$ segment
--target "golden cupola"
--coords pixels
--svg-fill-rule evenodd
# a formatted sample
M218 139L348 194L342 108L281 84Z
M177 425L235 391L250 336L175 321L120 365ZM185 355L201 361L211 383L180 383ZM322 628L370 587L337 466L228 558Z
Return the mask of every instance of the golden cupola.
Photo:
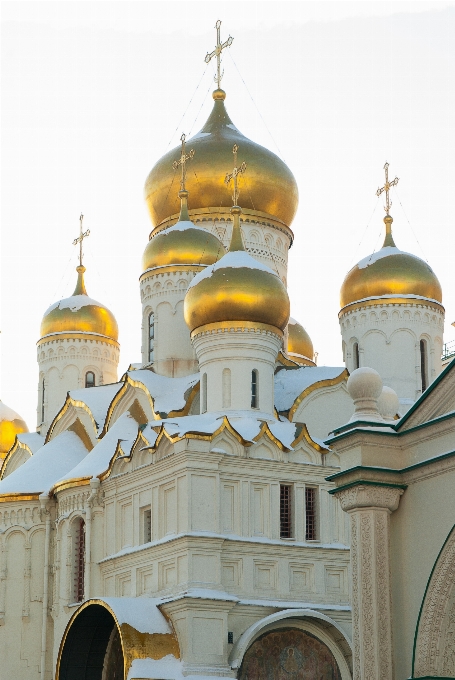
M196 226L189 218L188 209L188 191L183 189L178 193L181 203L180 216L176 224L153 235L148 243L144 252L142 266L144 272L152 269L179 266L206 266L215 263L224 252L224 247L217 237L207 230Z
M392 225L393 219L388 213L384 219L386 230L385 240L382 247L379 251L364 258L349 271L345 278L341 288L340 301L341 308L356 302L372 299L380 298L390 303L397 302L417 303L423 298L438 303L442 303L442 293L441 286L436 275L428 264L413 254L402 251L396 247L392 234Z
M309 365L314 366L314 353L313 344L309 335L301 324L291 317L288 323L288 334L287 353L290 358L296 362L303 365Z
M290 304L286 288L277 274L248 254L243 247L240 225L240 216L242 209L235 205L231 210L234 224L229 252L217 262L197 274L190 284L184 300L184 312L185 320L191 331L208 324L227 322L236 322L268 325L284 331L289 318Z
M49 307L44 314L41 325L41 339L54 334L72 334L76 333L91 334L104 337L117 343L118 339L118 325L112 312L103 305L88 296L85 288L84 277L85 268L82 264L76 268L78 275L76 287L71 297L63 299Z
M25 422L20 415L0 401L0 459L4 458L6 454L11 448L15 441L16 435L29 432L28 428Z
M190 143L195 152L191 170L188 174L186 187L191 194L191 206L190 215L200 214L229 213L231 203L224 187L225 168L229 165L233 144L241 146L243 155L249 169L248 176L243 178L242 193L244 200L243 213L266 216L290 226L298 207L298 191L295 178L285 163L271 151L245 137L232 122L225 108L225 92L219 88L213 92L214 105L212 112L200 132L191 138ZM159 160L150 172L145 183L145 197L153 225L157 226L179 212L179 204L172 186L177 177L172 162L176 154L175 148Z

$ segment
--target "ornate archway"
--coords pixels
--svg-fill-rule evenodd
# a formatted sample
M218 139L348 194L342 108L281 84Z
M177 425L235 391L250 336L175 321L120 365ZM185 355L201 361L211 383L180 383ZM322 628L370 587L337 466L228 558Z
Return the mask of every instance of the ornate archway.
M341 673L336 660L328 646L314 635L298 628L291 627L267 632L255 640L244 656L239 674L239 680L341 680Z

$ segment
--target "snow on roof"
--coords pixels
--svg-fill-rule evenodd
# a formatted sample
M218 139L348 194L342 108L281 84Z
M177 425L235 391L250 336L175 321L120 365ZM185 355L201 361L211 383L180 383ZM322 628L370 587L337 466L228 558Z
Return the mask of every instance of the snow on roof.
M156 634L154 633L165 634L173 633L168 622L157 606L163 600L154 598L129 597L99 598L109 606L113 611L119 625L126 624L131 626L141 633Z
M0 421L4 421L23 420L23 418L16 412L0 400Z
M199 381L199 374L195 374L178 378L171 378L157 374L149 370L136 370L127 374L136 382L141 382L148 390L154 401L154 409L156 413L165 414L185 408L188 393Z
M106 434L86 456L77 464L71 468L67 469L63 475L56 479L55 484L69 479L86 478L91 478L102 474L108 469L111 461L117 449L117 445L119 441L135 439L138 431L138 425L135 419L128 412L121 415ZM54 442L62 435L59 435Z
M121 388L124 383L115 383L111 384L74 390L69 391L70 396L73 400L85 403L90 410L97 425L99 433L103 429L108 409L115 396Z
M0 482L0 494L25 493L43 493L48 492L55 482L82 461L87 455L87 450L80 438L73 431L65 431L43 446L21 466Z
M159 236L166 236L171 233L180 231L184 231L189 229L193 229L197 231L203 232L208 235L212 235L208 230L203 228L196 225L191 221L186 220L184 221L179 221L175 224L167 229L163 230L157 234L155 238Z
M154 660L149 658L143 659L134 659L128 673L127 680L139 679L142 680L154 680L159 677L162 680L191 680L197 676L183 676L182 671L182 662L178 660L172 655L167 655L160 660ZM198 674L197 680L213 680L213 676L202 676Z
M26 446L31 450L33 454L37 451L44 445L45 441L45 437L36 432L29 433L22 433L17 435L18 441Z
M247 268L257 270L264 271L278 277L277 272L275 272L266 265L260 262L254 258L245 251L234 251L232 252L228 252L219 260L215 263L207 267L196 275L190 283L188 289L196 285L203 279L211 277L218 269L233 268Z
M358 269L363 269L373 264L377 261L383 258L395 255L406 255L418 260L419 258L415 255L401 250L395 246L384 246L384 247L359 261L357 265Z
M356 305L365 301L387 299L407 299L414 300L419 299L421 300L434 302L439 305L441 305L441 302L435 299L413 294L386 294L381 296L372 296L365 298L359 299L347 304L345 307L347 307L352 304Z
M45 316L55 309L57 308L61 310L68 308L71 312L75 312L79 311L82 307L89 306L94 306L101 307L105 308L105 305L91 298L86 295L75 295L63 299L51 305L46 311L44 315Z
M278 412L285 412L289 410L299 395L306 389L312 385L320 381L337 378L346 369L343 367L331 367L321 366L315 367L308 366L295 369L290 369L282 368L275 376L275 406Z

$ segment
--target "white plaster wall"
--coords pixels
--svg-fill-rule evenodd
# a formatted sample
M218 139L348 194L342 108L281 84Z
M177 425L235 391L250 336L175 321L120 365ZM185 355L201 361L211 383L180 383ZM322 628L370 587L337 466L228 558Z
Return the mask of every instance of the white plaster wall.
M40 433L45 435L53 419L64 403L68 391L85 387L85 376L88 371L92 371L95 375L95 384L99 385L117 382L117 370L119 358L119 351L118 347L101 339L97 341L92 334L88 339L81 333L72 338L60 339L56 336L51 336L48 340L40 342L37 348L37 357L39 368L39 376L37 400L37 427ZM45 383L44 408L44 419L42 419L42 391L43 379Z
M309 431L310 435L324 440L335 428L348 422L354 411L353 402L347 391L346 383L344 382L337 385L316 390L303 400L297 409L292 419L295 422L305 423Z
M201 412L207 404L207 412L239 410L257 411L274 414L274 374L276 358L282 344L282 338L277 333L257 328L235 328L235 321L232 328L222 328L196 333L193 337L193 342L199 362L199 368L201 375ZM251 408L251 386L253 369L258 371L258 404L256 409ZM204 397L205 384L207 385L207 398ZM207 377L205 383L204 373Z
M360 366L369 366L378 371L385 385L394 389L400 398L414 401L420 396L422 389L420 363L420 339L427 341L428 357L427 379L429 384L438 376L442 369L441 358L443 340L444 314L422 301L422 304L380 304L356 308L352 311L348 310L340 316L340 325L346 366L351 373L355 368L353 350L354 343L358 341Z

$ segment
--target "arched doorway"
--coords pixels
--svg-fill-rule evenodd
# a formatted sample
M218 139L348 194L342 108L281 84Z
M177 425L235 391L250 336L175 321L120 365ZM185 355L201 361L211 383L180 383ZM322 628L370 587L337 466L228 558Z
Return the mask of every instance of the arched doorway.
M56 680L124 680L125 674L124 665L124 658L119 630L114 618L108 609L98 604L93 604L77 614L68 629L66 637L63 643L57 667Z
M256 639L246 652L241 665L239 676L239 680L341 680L341 672L333 654L326 644L307 631L290 627L268 632Z

